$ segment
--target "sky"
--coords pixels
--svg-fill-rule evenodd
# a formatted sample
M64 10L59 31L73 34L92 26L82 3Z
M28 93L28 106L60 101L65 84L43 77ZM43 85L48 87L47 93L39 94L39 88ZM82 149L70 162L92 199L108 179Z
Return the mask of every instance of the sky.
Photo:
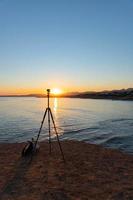
M96 91L118 89L133 87L133 39L133 0L45 0L0 0L0 94L19 94L42 93L48 88L59 88L66 92L79 91Z

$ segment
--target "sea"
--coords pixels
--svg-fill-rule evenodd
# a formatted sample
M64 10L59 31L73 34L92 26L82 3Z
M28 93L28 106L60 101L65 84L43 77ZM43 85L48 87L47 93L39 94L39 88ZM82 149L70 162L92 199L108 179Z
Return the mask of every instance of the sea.
M105 147L119 149L122 151L129 153L133 153L133 101L104 100L85 99L73 98L50 98L50 105L60 140L71 140L84 141L88 143L96 144L101 145ZM0 143L4 143L25 142L32 138L36 139L47 105L47 98L25 97L0 97ZM39 140L42 141L48 139L48 116L46 115L40 135ZM52 120L50 122L51 132L51 136L52 140L56 140L56 136L53 125Z

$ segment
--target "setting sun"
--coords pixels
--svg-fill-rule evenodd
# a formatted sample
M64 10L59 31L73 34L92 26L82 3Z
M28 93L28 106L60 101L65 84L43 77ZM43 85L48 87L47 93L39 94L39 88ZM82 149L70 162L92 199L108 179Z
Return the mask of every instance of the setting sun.
M57 88L55 88L51 90L51 93L55 95L60 95L62 93L61 89Z

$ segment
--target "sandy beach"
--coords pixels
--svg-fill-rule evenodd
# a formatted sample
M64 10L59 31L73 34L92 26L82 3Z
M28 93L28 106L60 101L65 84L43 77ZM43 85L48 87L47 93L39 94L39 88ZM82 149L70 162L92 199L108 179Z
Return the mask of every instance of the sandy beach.
M85 200L127 200L133 200L133 156L117 151L119 150L106 149L97 145L88 144L83 142L69 141L61 141L66 161L66 163L63 162L58 146L56 142L52 142L52 154L49 156L49 146L47 142L40 142L40 151L34 155L30 163L30 158L24 159L21 158L21 151L25 143L5 144L0 144L0 199L4 200L65 200L69 199L76 200L84 199Z

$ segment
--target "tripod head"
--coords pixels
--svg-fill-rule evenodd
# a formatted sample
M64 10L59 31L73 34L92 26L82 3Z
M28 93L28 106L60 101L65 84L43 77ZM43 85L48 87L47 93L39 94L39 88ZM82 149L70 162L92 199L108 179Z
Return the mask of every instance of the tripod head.
M48 109L49 107L49 103L50 93L50 89L47 89L47 93L48 103Z
M51 93L50 92L50 89L47 89L47 94Z

